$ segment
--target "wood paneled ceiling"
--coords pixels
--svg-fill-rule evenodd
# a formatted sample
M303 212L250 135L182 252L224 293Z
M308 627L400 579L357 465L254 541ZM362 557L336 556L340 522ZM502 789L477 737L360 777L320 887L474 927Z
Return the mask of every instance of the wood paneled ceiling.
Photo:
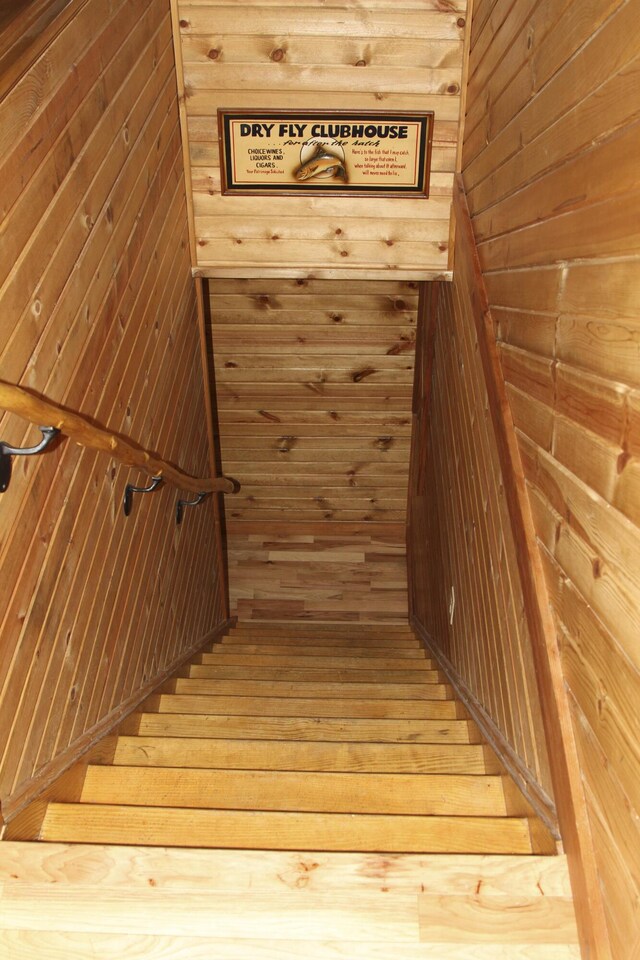
M328 5L295 0L256 0L248 5L234 0L172 2L180 82L185 161L190 184L192 259L200 276L298 276L368 278L430 279L450 275L450 214L453 174L457 166L466 25L466 0L374 0L365 3L337 0ZM320 109L330 111L435 111L430 198L379 198L340 196L221 196L217 109Z

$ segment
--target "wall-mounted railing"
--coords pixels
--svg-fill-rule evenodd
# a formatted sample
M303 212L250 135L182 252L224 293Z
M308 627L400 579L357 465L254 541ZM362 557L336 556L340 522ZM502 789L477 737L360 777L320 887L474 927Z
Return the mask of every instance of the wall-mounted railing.
M125 465L138 469L152 478L152 484L144 489L128 484L124 502L125 516L131 511L131 495L135 492L150 492L158 487L162 481L170 483L178 489L199 495L192 501L180 500L177 515L181 520L183 506L199 503L210 493L236 493L240 488L238 482L225 477L195 477L126 438L99 426L86 416L66 409L19 386L0 381L0 407L37 425L45 423L47 427L39 426L44 438L34 447L18 448L0 442L0 493L7 489L11 476L11 461L14 456L40 454L58 434L64 435L81 446L104 452Z

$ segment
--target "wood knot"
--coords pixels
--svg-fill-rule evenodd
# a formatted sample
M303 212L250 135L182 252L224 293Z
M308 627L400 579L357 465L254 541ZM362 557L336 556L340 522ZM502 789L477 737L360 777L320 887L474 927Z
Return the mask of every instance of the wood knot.
M331 314L330 317L331 320L336 323L340 323L343 322L344 317L340 314Z
M356 67L365 67L367 64L365 60L363 59L359 59L355 64Z
M276 423L280 423L281 419L277 416L263 409L258 410L258 414L268 421Z
M220 52L217 48L213 48L208 51L207 56L207 57L213 61L217 60L220 56Z
M344 250L341 250L340 252L340 256L343 257L348 257L348 251Z
M290 452L296 444L297 440L296 436L282 436L278 438L278 452L286 454Z
M271 54L271 59L275 62L281 62L285 56L285 51L281 48L276 48Z
M595 558L592 564L592 571L594 579L599 579L602 575L602 562L599 558Z
M182 19L179 21L179 25L182 29L186 29L190 27L190 23L188 20Z
M237 368L237 363L232 361L228 361L223 365L227 368Z
M461 17L457 19L457 26L460 28L464 28L466 24L466 22L465 18Z
M360 370L353 373L352 376L352 382L359 383L367 377L372 375L376 373L375 368L369 367L365 367Z
M446 92L449 94L454 95L459 93L460 89L459 85L456 83L450 83L446 88Z
M623 450L618 456L616 465L617 473L620 474L623 472L628 463L631 458L630 454L627 450Z

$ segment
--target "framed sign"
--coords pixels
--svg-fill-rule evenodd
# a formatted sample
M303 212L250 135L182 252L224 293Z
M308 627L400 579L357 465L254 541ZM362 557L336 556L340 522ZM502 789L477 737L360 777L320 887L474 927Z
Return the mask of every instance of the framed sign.
M218 112L221 157L222 193L230 194L326 195L428 197L431 148L433 128L433 113L405 113L293 111L279 112L222 110Z

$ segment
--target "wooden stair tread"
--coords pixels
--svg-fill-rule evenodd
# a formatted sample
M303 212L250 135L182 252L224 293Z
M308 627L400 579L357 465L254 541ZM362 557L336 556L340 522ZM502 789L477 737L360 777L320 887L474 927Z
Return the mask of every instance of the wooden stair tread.
M382 628L273 624L236 627L224 641L197 656L125 721L106 752L95 757L62 803L56 793L34 813L29 829L47 842L100 843L267 850L377 851L381 853L513 854L555 853L555 842L516 790L441 674L426 656L407 627L393 632Z
M397 640L371 639L364 637L350 639L333 636L312 637L302 639L296 636L273 636L261 638L249 636L238 636L228 635L205 648L209 652L214 652L219 649L256 648L253 652L261 652L268 653L272 650L281 653L307 652L317 656L325 655L323 651L344 651L348 654L353 651L353 655L366 656L395 656L426 657L425 651L419 640Z
M228 811L72 803L49 803L39 838L44 841L152 845L162 846L269 849L326 850L395 852L500 853L519 854L535 852L527 818L507 817L421 816L325 813L293 813L254 811Z
M474 895L479 885L485 896L497 897L510 896L516 891L524 898L566 898L572 896L566 854L550 857L545 855L411 854L381 859L376 852L334 853L316 850L313 857L298 858L297 852L208 849L165 849L159 857L156 851L130 846L39 844L10 841L0 843L0 885L14 881L55 889L57 881L82 888L86 882L111 888L125 886L126 890L166 892L170 897L176 891L196 888L209 899L226 892L266 896L302 888L296 881L304 876L306 892L331 891L337 895L405 892L413 896L420 894L463 897ZM156 880L154 887L149 886L149 876Z
M285 680L295 682L304 682L309 681L341 683L346 682L363 682L379 684L429 682L434 683L443 682L444 676L436 671L424 671L418 680L414 671L399 669L390 670L325 668L313 667L309 668L264 666L255 666L250 664L222 666L207 663L202 665L194 663L188 670L189 678L200 679L210 679Z
M0 844L0 926L0 954L7 960L100 960L248 960L295 960L567 960L580 960L565 857L407 854L381 857L378 853L344 853L185 849L92 845L4 843ZM476 928L477 941L465 942Z
M221 642L213 644L200 658L200 662L212 662L222 653L233 653L246 655L289 656L307 656L329 658L345 656L377 660L387 658L407 660L417 660L433 668L433 661L425 655L424 650L416 648L371 647L355 646L350 644L316 645L299 644L237 643L229 644L226 638Z
M428 719L430 702L426 700L336 698L271 696L247 693L243 695L207 695L163 694L150 698L148 709L156 709L160 712L219 714L242 716L254 716L326 718L410 719ZM444 692L434 699L447 700Z
M254 666L271 666L283 669L296 668L327 667L326 658L313 656L306 654L275 655L271 654L250 654L243 652L229 652L221 648L219 651L205 655L209 663L213 657L218 665L243 666L250 668ZM375 669L380 670L411 670L421 675L435 672L430 670L425 658L401 659L403 658L377 658ZM345 656L332 657L331 664L334 669L367 669L372 661L367 657Z
M230 634L262 632L266 634L300 635L307 636L335 635L356 636L362 635L375 638L388 636L415 639L415 635L411 627L407 624L393 624L367 623L351 621L336 621L332 622L322 621L245 621L237 622L230 630Z
M213 770L183 767L140 767L88 766L80 800L84 803L191 808L364 814L450 815L505 817L508 812L501 777L436 774L325 772L305 772L304 778L294 771L254 770Z
M462 719L445 720L441 719L424 719L421 721L422 735L426 742L433 743L468 744L477 744L482 740L475 722L470 720Z
M444 684L426 682L375 684L363 682L320 682L306 681L216 680L201 680L185 678L179 678L168 683L173 693L187 695L197 695L296 698L314 697L324 699L362 699L366 698L388 700L393 699L412 700L449 699L450 688Z
M425 735L424 720L400 719L332 718L285 716L254 716L176 713L140 713L130 718L122 727L123 733L131 735L167 736L226 739L230 738L305 741L371 742L387 744L424 743L429 742ZM423 704L423 709L428 715L423 719L465 719L461 714L456 715L459 706L451 701L434 701Z
M424 651L424 647L420 640L412 633L404 635L392 635L381 632L373 634L355 634L351 632L339 631L312 633L308 631L302 631L290 633L256 631L252 632L243 632L232 630L220 641L226 646L239 644L306 646L348 646L370 648L408 649Z
M175 735L165 729L162 735L119 736L113 760L113 765L170 767L235 768L384 773L389 772L426 774L430 773L480 775L500 772L500 767L491 751L484 744L458 745L453 750L445 744L423 743L383 743L300 741L293 740L209 739L198 738L195 732L186 744L183 734L184 725L180 724ZM361 721L348 721L355 725Z

